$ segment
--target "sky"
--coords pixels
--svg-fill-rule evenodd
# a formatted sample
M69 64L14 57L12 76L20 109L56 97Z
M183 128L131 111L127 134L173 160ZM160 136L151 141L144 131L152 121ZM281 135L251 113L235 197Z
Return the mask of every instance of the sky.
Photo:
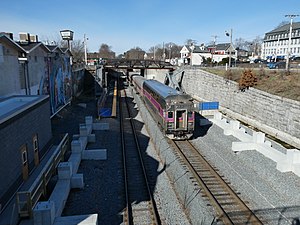
M97 52L102 43L108 44L117 55L122 53L134 47L139 47L146 51L159 44L172 42L178 45L184 45L187 39L195 40L199 44L207 44L212 42L217 35L216 43L230 42L230 38L224 32L232 30L232 40L240 38L250 42L257 37L263 38L265 33L271 31L283 21L291 21L284 15L293 14L300 14L300 0L216 0L212 1L204 0L99 0L84 0L80 1L72 0L16 0L12 1L0 0L0 32L13 32L15 41L19 39L18 34L22 32L38 35L40 41L55 41L60 40L60 30L69 29L74 32L74 39L83 41L85 33L88 38L87 47L89 52ZM299 23L300 17L296 17L293 21Z

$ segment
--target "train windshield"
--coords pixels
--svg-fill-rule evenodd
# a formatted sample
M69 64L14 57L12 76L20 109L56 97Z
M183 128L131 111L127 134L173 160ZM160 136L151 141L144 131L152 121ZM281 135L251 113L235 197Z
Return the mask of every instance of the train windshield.
M173 112L168 112L168 118L173 118Z

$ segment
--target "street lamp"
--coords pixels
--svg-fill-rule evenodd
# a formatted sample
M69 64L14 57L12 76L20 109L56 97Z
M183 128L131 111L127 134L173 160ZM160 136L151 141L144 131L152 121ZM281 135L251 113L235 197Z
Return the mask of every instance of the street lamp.
M71 51L70 41L74 40L73 39L73 34L74 32L70 30L63 30L61 31L60 32L61 36L63 40L67 40L68 46L68 47L70 50Z
M290 27L289 34L288 49L287 55L286 66L286 71L289 72L289 66L290 50L291 39L292 33L292 24L293 18L297 17L298 16L300 15L290 14L289 15L285 15L285 17L289 17L290 19Z
M230 38L230 43L229 52L230 50L229 55L229 69L231 66L231 53L232 39L232 29L230 29L230 33L229 34L226 30L225 32L226 36L229 36Z

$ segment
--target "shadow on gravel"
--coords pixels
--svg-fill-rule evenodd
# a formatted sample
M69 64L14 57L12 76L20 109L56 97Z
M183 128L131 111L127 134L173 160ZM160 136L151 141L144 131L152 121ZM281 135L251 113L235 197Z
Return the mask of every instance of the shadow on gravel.
M300 216L299 218L300 212L300 206L287 206L285 207L281 207L262 209L258 209L252 210L255 214L256 215L262 220L263 224L283 224L300 225Z
M134 124L137 131L138 139L141 152L146 169L146 171L150 185L150 192L152 196L153 196L157 179L157 177L166 169L165 165L161 170L158 171L159 163L157 160L152 157L147 153L147 149L149 146L150 138L142 133L142 130L144 126L144 123L136 119L134 119ZM129 101L130 106L132 110L131 109L132 117L134 118L138 115L138 111L135 107L134 109L135 103L132 101L135 99L131 98ZM144 201L148 201L151 199L147 198L146 198L142 195L138 196L138 194L136 199L134 199L132 203L139 203Z
M212 125L212 123L207 119L198 113L195 113L195 127L192 138L190 139L196 139L196 138L205 136Z

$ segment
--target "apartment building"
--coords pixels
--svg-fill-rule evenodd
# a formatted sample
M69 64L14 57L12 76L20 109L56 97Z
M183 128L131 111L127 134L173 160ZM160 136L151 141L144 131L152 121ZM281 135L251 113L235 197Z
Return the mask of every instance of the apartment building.
M289 41L290 24L286 24L266 33L262 44L262 53L261 58L264 59L270 60L279 59L286 59L287 55L288 55ZM300 22L296 22L292 24L292 28L290 48L290 57L296 56L300 56Z

